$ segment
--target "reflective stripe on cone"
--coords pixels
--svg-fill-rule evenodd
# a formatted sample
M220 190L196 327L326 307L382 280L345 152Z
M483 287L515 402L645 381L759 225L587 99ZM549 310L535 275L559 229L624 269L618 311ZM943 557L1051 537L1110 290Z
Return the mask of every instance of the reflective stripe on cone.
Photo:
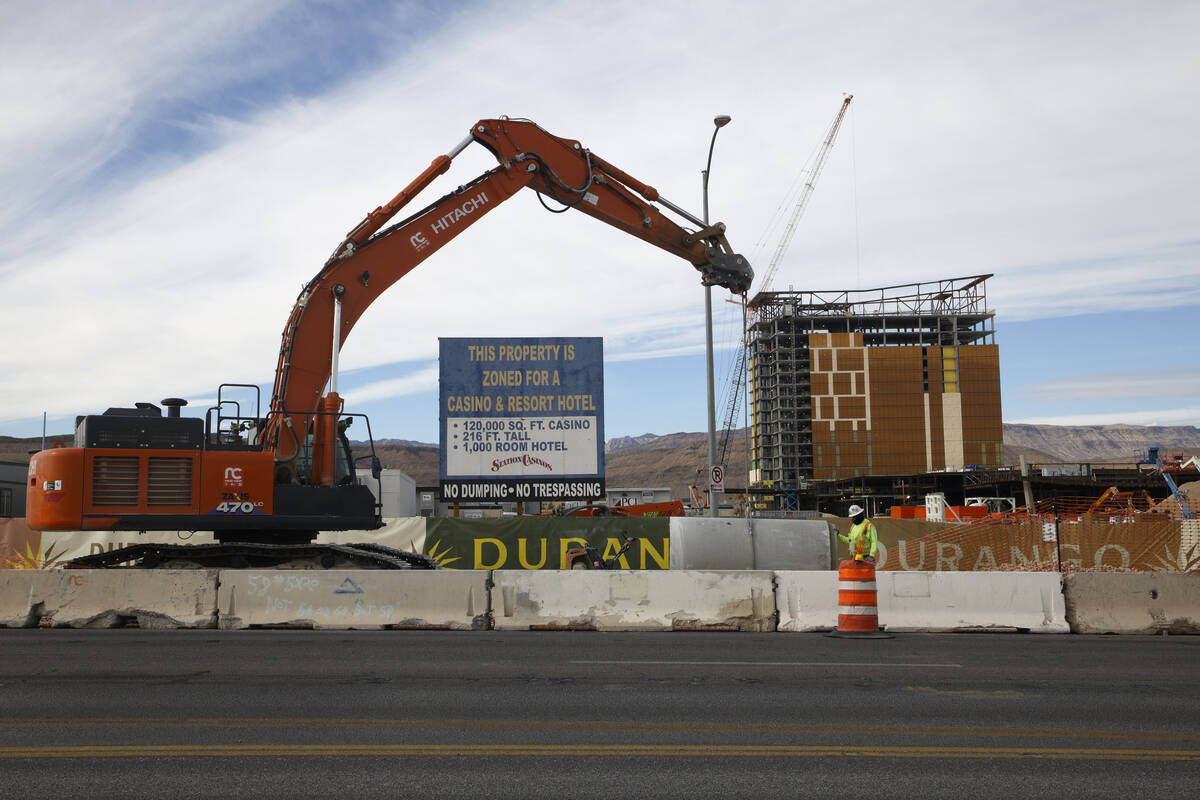
M861 561L847 560L839 564L839 599L838 632L873 632L878 630L877 596L874 566Z

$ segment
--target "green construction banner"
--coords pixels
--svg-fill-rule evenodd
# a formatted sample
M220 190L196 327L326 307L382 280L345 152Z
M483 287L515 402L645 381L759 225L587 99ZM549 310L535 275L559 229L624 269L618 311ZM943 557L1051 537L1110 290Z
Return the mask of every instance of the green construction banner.
M434 558L446 569L566 569L566 552L572 548L590 545L596 547L605 559L613 558L628 536L637 540L618 561L619 569L669 569L669 518L559 517L523 517L476 520L441 518L427 520L424 553Z

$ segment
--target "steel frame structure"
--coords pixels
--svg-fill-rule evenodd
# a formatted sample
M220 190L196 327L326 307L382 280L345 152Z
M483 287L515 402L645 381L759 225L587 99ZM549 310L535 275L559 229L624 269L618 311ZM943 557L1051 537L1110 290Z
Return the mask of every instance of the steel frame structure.
M985 274L875 288L760 292L749 301L754 320L748 331L749 376L752 417L752 467L758 484L794 489L813 477L812 401L810 379L809 333L862 333L864 346L956 347L960 345L995 344L994 313L987 305L986 282L993 275Z

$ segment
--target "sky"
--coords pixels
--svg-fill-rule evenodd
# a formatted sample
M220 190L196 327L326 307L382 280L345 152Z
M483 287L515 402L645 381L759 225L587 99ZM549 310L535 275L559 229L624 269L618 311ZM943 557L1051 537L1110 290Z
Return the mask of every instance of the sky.
M715 141L709 189L712 216L761 275L775 252L791 194L847 92L855 97L771 288L855 289L991 273L986 289L1000 347L1004 421L1050 424L1200 424L1200 347L1194 334L1200 303L1200 97L1195 90L1200 4L1193 2L582 2L38 2L19 0L0 6L0 262L0 435L31 436L70 431L75 415L178 395L202 410L226 381L271 386L282 329L299 290L353 226L461 140L476 120L504 115L531 118L554 134L574 139L700 217L701 178L717 113L733 117ZM580 214L549 214L525 191L499 207L380 297L344 343L340 387L349 409L370 414L374 437L438 441L438 337L604 336L606 437L705 430L704 292L691 265ZM714 292L718 407L724 409L741 328L741 309ZM487 150L472 145L424 197L430 201L495 165Z

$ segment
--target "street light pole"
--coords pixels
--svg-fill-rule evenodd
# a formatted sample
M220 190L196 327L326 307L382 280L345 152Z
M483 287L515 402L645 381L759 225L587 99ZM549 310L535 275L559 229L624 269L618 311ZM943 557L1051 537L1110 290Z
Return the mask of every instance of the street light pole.
M709 516L717 517L719 513L717 494L711 488L711 469L717 461L714 379L713 331L711 286L705 286L706 354L708 436L709 479ZM703 194L703 220L706 227L709 223L709 205L708 188L712 157L718 131L732 120L729 115L720 115L714 118L714 129L711 140L705 169L702 174Z

